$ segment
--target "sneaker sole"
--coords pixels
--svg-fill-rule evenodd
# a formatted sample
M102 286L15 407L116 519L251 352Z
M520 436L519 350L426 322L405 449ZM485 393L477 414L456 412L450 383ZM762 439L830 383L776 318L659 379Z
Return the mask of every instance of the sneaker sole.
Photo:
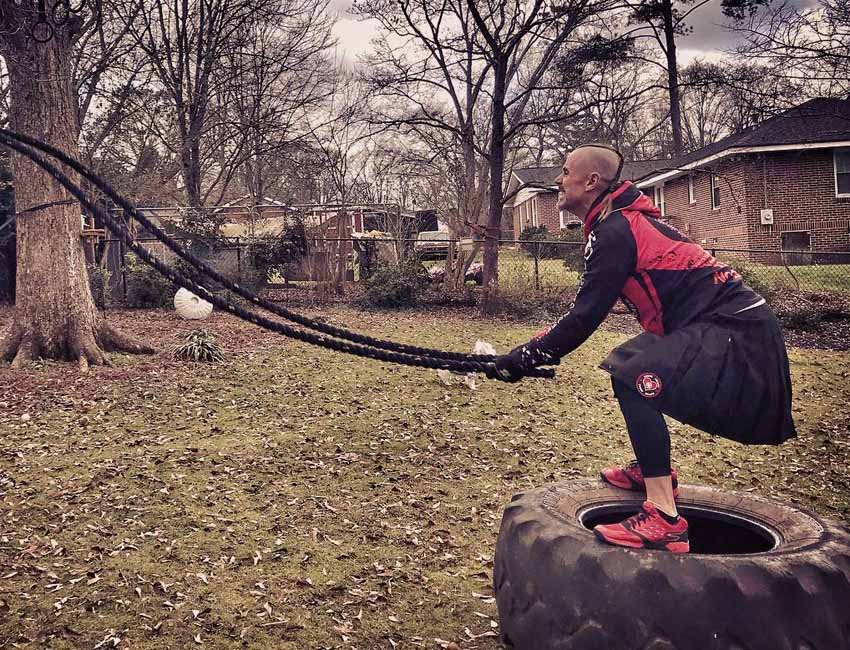
M600 532L593 530L594 534L600 541L609 545L640 549L659 550L680 554L689 552L689 542L671 542L667 544L657 544L649 542L639 542L628 540L620 540L614 541L607 538Z
M614 487L628 491L645 492L645 487L631 482L627 484L622 484L608 478L602 473L599 474L602 481ZM679 495L679 489L676 485L673 489L673 496L675 500Z

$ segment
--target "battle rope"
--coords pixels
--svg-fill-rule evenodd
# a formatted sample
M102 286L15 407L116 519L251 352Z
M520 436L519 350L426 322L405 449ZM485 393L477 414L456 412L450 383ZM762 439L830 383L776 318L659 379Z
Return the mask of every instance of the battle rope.
M83 165L54 147L24 135L0 128L0 134L41 151L69 166L93 184L123 209L126 214L139 222L170 250L197 270L248 301L281 317L313 330L361 344L407 354L462 361L493 362L496 358L491 355L479 355L451 352L403 344L379 339L311 319L254 294L230 280L180 246L133 205L113 189L107 182Z
M219 308L256 325L300 341L342 352L397 364L434 369L444 369L456 372L480 372L493 379L501 379L493 364L474 361L461 361L400 353L328 338L300 330L272 320L233 304L217 295L191 278L165 264L134 240L124 224L118 222L104 210L90 201L83 190L52 164L33 151L0 131L0 142L26 156L45 170L81 202L83 206L98 217L106 227L143 260L174 283L196 293ZM550 369L538 369L535 376L553 376L554 372Z

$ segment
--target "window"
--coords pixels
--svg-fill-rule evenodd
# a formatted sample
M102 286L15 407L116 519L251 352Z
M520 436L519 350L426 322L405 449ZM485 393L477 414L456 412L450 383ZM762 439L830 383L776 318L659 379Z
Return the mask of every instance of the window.
M694 185L694 177L690 174L687 179L688 195L688 199L690 205L696 202L695 196Z
M665 216L665 206L664 187L663 183L659 186L654 186L654 202L655 206L659 208L661 216Z
M559 210L560 224L560 229L565 229L577 227L582 225L582 222L577 216L570 212L565 210Z
M843 150L834 150L834 163L836 192L836 196L850 196L850 150L847 149Z
M538 226L537 203L537 198L532 198L530 202L531 212L531 226Z
M720 193L720 186L719 179L713 173L711 176L711 195L712 209L719 209L721 204Z

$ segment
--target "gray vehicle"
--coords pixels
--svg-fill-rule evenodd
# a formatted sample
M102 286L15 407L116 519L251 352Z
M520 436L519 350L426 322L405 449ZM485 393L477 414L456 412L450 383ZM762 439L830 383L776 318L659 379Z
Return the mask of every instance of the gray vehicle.
M418 233L417 239L414 243L414 251L420 260L431 260L446 259L448 255L449 241L449 233L445 231L425 231Z

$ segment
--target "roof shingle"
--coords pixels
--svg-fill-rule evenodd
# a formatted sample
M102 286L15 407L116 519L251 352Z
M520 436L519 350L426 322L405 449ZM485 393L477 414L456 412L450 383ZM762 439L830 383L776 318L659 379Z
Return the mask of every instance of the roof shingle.
M740 133L728 136L717 142L683 156L677 160L668 162L669 167L679 167L716 154L731 148L819 143L850 140L850 100L823 98L816 98L788 110Z

